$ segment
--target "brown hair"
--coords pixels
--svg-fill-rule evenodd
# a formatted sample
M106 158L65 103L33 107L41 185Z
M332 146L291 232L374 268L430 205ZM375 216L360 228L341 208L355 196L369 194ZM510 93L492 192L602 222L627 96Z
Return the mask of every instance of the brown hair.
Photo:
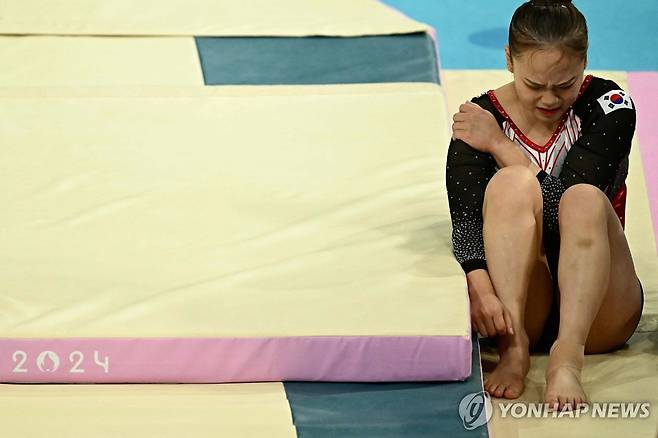
M585 60L587 59L588 41L588 31L586 19L580 11L572 4L571 0L533 0L525 3L516 10L511 21L509 31L509 46L512 57L518 56L524 49L557 47L569 49L573 53Z

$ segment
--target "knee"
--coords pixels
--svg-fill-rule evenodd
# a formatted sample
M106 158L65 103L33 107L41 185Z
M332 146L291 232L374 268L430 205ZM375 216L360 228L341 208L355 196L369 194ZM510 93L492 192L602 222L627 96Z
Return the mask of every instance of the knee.
M538 181L533 173L527 167L514 165L499 170L492 178L486 188L485 195L485 203L493 203L508 208L521 209L525 208L527 209L541 206L541 190Z
M606 204L609 202L606 196L601 190L594 186L589 184L577 184L568 188L563 194L559 204L558 214L560 230L568 230L572 228L576 228L581 232L584 230L593 230L606 222L607 218Z

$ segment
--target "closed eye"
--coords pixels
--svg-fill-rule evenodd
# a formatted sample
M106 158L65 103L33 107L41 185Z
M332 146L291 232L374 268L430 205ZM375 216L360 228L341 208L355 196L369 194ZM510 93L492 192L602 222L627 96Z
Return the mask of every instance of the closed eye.
M540 90L544 88L543 86L534 84L532 83L526 83L527 87L533 90ZM570 89L574 84L575 86L575 82L572 83L558 86L557 88L564 90Z

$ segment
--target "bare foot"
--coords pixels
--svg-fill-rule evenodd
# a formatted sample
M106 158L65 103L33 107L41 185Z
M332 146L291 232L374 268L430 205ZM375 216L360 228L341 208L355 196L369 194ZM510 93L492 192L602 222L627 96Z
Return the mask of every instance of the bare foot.
M498 347L500 359L496 367L492 373L485 377L484 382L485 390L491 395L500 398L516 399L524 392L524 381L530 366L528 343L527 339L523 339L518 333L512 336L498 336Z
M583 366L584 358L584 345L562 340L557 340L551 348L549 361L546 373L546 382L545 401L548 405L550 410L570 410L578 407L583 404L587 403L587 397L581 385L581 370Z

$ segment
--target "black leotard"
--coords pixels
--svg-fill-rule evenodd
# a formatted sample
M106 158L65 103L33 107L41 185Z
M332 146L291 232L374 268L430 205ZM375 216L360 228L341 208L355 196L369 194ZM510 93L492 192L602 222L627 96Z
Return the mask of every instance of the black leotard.
M625 180L628 173L628 159L636 122L635 107L630 97L613 81L587 76L581 88L579 96L570 109L565 113L555 134L546 146L535 145L524 136L497 101L493 92L486 93L471 100L493 114L501 128L532 159L543 169L536 175L540 183L543 199L543 226L547 233L558 233L558 207L562 195L567 188L578 183L586 183L596 186L606 194L611 201L623 225L626 189ZM450 144L447 158L446 181L453 229L452 233L453 249L456 258L466 274L475 269L487 269L482 230L483 226L482 207L486 186L498 168L492 155L477 151L461 140L453 140Z

